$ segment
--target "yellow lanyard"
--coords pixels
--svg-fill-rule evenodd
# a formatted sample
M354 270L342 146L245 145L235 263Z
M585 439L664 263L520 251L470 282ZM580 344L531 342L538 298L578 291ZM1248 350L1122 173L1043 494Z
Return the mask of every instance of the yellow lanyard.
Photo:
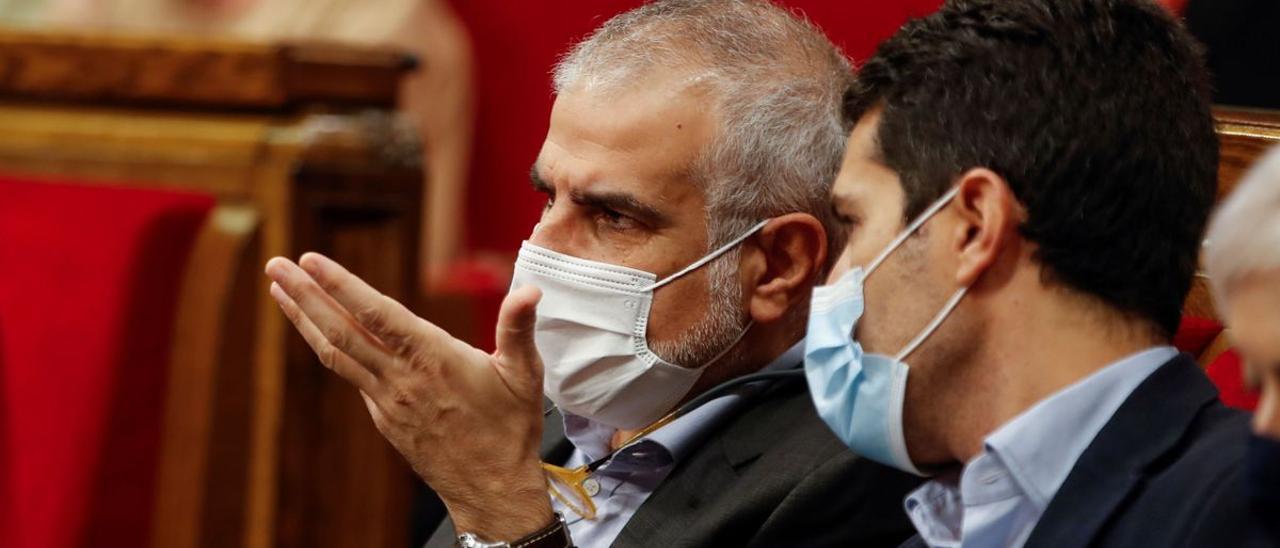
M597 509L590 494L586 491L585 483L589 476L620 451L639 439L674 421L680 415L680 409L667 415L633 435L617 448L599 459L571 469L543 462L542 467L548 478L548 490L552 497L559 501L572 511L585 519L594 520L597 514ZM580 505L568 499L575 497Z

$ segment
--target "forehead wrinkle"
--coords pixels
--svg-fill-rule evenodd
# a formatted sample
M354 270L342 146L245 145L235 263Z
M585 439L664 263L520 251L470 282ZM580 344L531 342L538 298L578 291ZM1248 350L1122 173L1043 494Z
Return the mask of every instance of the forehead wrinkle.
M626 184L596 173L579 174L564 171L549 178L543 178L537 170L546 169L541 162L536 162L532 176L539 180L546 182L549 188L554 190L557 183L562 183L571 197L582 198L590 198L596 196L624 196L631 199L634 204L666 216L665 210L670 209L683 199L680 185L687 185L693 182L695 177L692 162L684 162L663 170L648 184ZM562 148L560 149L572 156L572 152Z

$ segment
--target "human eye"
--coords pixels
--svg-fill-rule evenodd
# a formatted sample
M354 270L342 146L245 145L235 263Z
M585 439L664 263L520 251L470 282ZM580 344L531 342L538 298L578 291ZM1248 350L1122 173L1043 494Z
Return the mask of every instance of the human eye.
M855 215L851 215L843 210L835 204L832 204L831 209L832 215L839 224L849 230L856 228L861 223L860 219Z
M606 207L600 207L597 212L596 219L597 223L606 229L620 232L625 231L629 231L638 228L639 224L635 219L625 214L613 209Z

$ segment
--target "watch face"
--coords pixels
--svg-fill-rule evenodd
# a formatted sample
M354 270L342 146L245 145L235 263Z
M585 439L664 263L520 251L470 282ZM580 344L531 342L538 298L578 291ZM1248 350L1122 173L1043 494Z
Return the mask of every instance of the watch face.
M483 541L475 535L471 533L462 533L457 539L458 544L463 548L509 548L510 544L503 542L491 543Z
M464 533L458 537L458 544L463 548L477 548L477 539L473 534L469 533Z

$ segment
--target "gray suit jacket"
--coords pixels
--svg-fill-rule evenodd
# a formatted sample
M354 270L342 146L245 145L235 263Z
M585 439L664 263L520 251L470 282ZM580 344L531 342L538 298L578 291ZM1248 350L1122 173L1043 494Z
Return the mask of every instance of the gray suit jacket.
M905 494L921 480L853 455L816 415L804 382L790 381L760 393L746 410L724 423L674 469L630 520L612 546L622 547L785 546L897 546L914 532L901 506ZM431 548L449 546L452 541L452 525L446 522L427 545ZM567 442L552 444L559 460L568 458Z

